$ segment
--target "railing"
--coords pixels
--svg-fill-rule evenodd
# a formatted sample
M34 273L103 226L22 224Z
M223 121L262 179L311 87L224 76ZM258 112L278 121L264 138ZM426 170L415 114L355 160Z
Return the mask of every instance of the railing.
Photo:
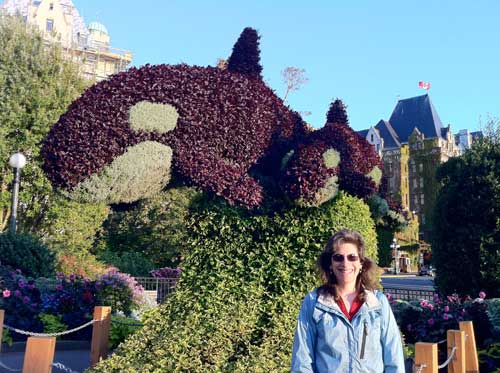
M145 277L135 277L136 282L143 287L146 295L152 298L159 304L163 302L169 295L175 291L177 283L179 279L175 277L167 278Z
M414 372L421 373L437 373L439 369L445 368L448 365L448 372L459 373L479 373L479 366L474 333L472 321L461 321L459 325L460 330L447 330L447 340L441 341L447 343L447 357L446 361L439 365L438 362L438 343L427 343L419 342L415 344L415 357Z
M384 294L391 294L393 298L398 299L409 301L414 300L433 300L434 295L438 293L432 290L422 290L402 288L398 288L384 287L383 290Z
M36 333L15 328L8 325L4 324L4 311L0 309L0 347L3 327L20 334L29 336L27 340L22 369L14 369L6 365L0 361L0 366L4 371L31 373L39 373L52 372L52 366L70 373L78 373L59 362L53 362L55 351L56 337L62 335L69 334L86 327L92 325L93 327L90 356L90 366L92 367L97 364L100 360L107 358L108 354L108 346L111 318L111 307L105 307L99 306L94 308L93 319L87 323L70 330L58 333ZM133 326L140 326L143 324L127 324Z
M92 324L93 328L91 348L91 368L101 360L108 357L108 346L111 317L111 307L95 307L93 320L86 324L69 331L49 334L32 333L15 329L3 324L4 311L0 309L0 331L4 326L21 334L36 335L28 337L26 348L22 373L38 373L51 372L52 366L70 373L78 373L58 362L53 362L55 350L56 335L67 334ZM415 360L412 372L423 373L437 373L439 369L448 366L448 372L461 373L480 373L473 326L472 321L461 321L459 325L460 330L447 330L447 339L437 343L429 343L419 342L415 344ZM438 343L447 342L448 355L446 361L438 366ZM13 369L0 362L0 367L13 372L21 372L21 369ZM142 324L126 324L133 326L142 326ZM0 333L0 347L2 333Z

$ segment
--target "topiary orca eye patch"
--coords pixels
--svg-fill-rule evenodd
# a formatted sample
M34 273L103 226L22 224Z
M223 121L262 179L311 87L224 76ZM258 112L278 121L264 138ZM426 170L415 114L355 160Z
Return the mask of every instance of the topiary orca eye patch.
M156 132L161 134L166 133L175 129L179 116L177 110L174 106L167 104L148 102L150 101L141 101L130 107L130 119L129 119L131 128L138 131L152 132Z
M65 193L72 199L85 202L104 202L108 204L127 203L152 196L162 190L169 183L172 155L172 149L168 146L154 141L147 141L128 147L124 154L116 158L102 170L83 181L70 191Z

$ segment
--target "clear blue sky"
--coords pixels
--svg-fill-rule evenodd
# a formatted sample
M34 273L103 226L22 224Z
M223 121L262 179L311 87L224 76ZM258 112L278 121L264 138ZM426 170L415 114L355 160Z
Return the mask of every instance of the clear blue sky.
M285 90L280 73L287 65L305 69L309 82L289 97L289 104L294 110L313 112L304 119L315 127L324 126L326 110L333 98L339 97L347 104L351 126L357 130L367 128L382 119L388 119L398 99L425 94L418 86L419 81L431 82L430 96L444 125L451 124L454 133L461 129L478 130L480 117L484 123L488 116L500 117L500 1L496 0L418 0L297 1L293 0L216 1L172 0L72 0L88 24L96 19L108 28L113 47L131 50L134 55L133 65L185 62L192 65L215 65L217 58L227 58L243 28L249 26L257 29L261 35L261 61L265 80L282 98Z

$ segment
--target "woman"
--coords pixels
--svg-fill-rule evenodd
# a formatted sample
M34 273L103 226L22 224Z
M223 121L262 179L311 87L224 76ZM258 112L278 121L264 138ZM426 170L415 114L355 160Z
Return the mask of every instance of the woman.
M387 299L382 292L377 291L376 265L369 258L365 257L365 248L363 238L358 232L342 229L330 238L318 260L318 266L324 285L306 295L301 308L295 333L292 360L291 372L351 372L404 373L404 360L400 333Z

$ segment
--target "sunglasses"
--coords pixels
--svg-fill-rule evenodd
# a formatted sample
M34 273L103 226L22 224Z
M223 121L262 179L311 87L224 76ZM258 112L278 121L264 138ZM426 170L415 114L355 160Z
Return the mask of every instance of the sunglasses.
M345 257L349 262L355 262L359 260L359 256L355 254L349 254L345 256L340 254L335 254L333 255L332 256L332 260L335 262L343 262Z

